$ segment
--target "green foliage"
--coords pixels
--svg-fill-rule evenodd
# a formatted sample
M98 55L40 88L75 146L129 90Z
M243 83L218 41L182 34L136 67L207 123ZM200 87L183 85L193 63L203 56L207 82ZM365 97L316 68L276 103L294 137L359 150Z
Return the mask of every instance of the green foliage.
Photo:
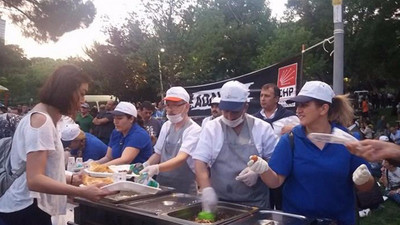
M29 60L25 57L22 49L14 45L0 45L0 84L8 88L9 90L9 104L12 105L34 103L38 101L37 95L39 89L43 84L47 77L50 76L57 67L64 64L71 63L78 64L76 59L62 60L56 60L48 58L33 58ZM0 101L4 101L4 99L0 99Z
M190 46L190 54L186 61L184 76L189 82L185 84L196 84L205 83L237 76L247 73L252 71L251 62L253 58L257 55L257 48L261 44L270 36L275 25L270 16L270 10L266 6L264 1L248 1L244 0L240 1L234 1L221 0L217 1L209 1L207 5L198 5L195 11L194 20L191 33L187 41Z
M300 53L302 44L306 44L308 46L314 43L313 42L312 33L304 28L295 23L291 22L287 22L279 25L277 29L274 32L273 36L266 40L264 44L260 46L258 51L259 53L255 60L254 65L254 69L259 69L278 62L283 59L284 59Z
M386 1L370 0L366 1L355 0L347 2L346 15L346 21L348 21L346 25L346 71L353 80L352 85L357 86L363 85L370 89L376 86L377 82L386 81L386 85L394 87L398 87L399 83L398 74L400 70L400 41L399 37L400 27L400 16L399 11L400 7L398 1Z
M383 207L378 209L372 210L371 214L368 216L360 219L360 225L373 225L380 224L391 225L395 225L400 224L399 209L399 205L398 205L391 200L386 200L382 205Z
M46 42L50 40L56 41L65 33L80 28L86 28L91 24L96 14L96 9L91 1L73 0L39 0L35 1L25 0L0 0L0 7L8 8L10 9L8 14L12 22L18 25L22 29L22 33L27 37L31 37L40 42Z
M164 91L174 85L196 85L213 82L241 75L270 65L300 53L302 44L309 47L333 35L332 10L331 1L309 0L288 0L284 20L278 21L271 17L268 1L262 0L142 0L145 12L132 12L123 26L107 27L108 40L106 44L95 44L85 51L91 60L73 59L66 60L36 59L28 60L17 46L2 46L0 53L0 83L12 88L14 99L17 95L24 101L35 95L37 89L46 77L61 63L72 63L78 65L91 74L94 81L90 88L91 94L112 94L129 101L159 100L161 90L160 83L160 74L162 78ZM362 0L346 0L344 4L345 38L345 77L350 78L345 87L349 90L357 88L386 88L397 90L400 83L398 76L400 69L399 8L398 1ZM42 41L50 39L54 40L65 31L86 26L93 20L94 12L91 8L92 3L79 0L27 1L0 0L1 4L11 7L10 2L41 19L30 21L16 16L24 24L31 23L25 27L29 34ZM304 80L321 80L332 84L333 57L329 54L333 49L333 44L325 43L326 51L320 46L305 53L303 63ZM61 15L53 23L42 22L57 15ZM39 9L44 10L45 14L37 14ZM66 12L59 12L60 7Z
M395 87L399 85L398 72L400 68L400 41L399 36L400 28L399 11L400 7L398 1L362 0L350 0L343 1L344 11L343 17L345 22L345 77L350 78L350 85L358 88L377 89L383 88L387 86ZM331 1L309 0L289 0L288 5L289 9L287 19L290 20L297 19L296 25L305 27L311 31L314 40L322 40L333 35L332 10ZM306 54L306 58L310 58L309 54L313 55L311 61L305 60L304 66L311 69L304 71L306 77L311 78L316 77L328 82L332 79L332 59L318 49Z

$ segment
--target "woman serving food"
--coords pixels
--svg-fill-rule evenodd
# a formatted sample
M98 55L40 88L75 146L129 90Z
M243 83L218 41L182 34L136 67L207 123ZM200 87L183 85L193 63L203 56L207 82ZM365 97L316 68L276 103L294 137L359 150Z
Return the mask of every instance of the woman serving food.
M300 214L313 218L328 218L336 221L340 224L355 224L355 198L354 187L362 191L370 190L375 182L366 165L366 161L350 153L343 144L338 144L319 142L308 138L309 133L320 133L331 134L335 129L346 130L343 126L349 125L353 117L353 112L346 95L336 96L330 86L323 82L317 81L310 81L305 84L297 96L289 100L296 103L296 113L300 120L300 124L292 129L293 139L287 134L280 139L268 163L260 157L250 159L248 164L251 170L259 174L264 182L272 189L283 185L283 211L291 213Z
M105 165L116 165L136 163L144 163L152 154L152 143L149 135L138 123L137 108L131 103L122 101L118 104L113 112L115 128L111 135L106 155L96 162Z

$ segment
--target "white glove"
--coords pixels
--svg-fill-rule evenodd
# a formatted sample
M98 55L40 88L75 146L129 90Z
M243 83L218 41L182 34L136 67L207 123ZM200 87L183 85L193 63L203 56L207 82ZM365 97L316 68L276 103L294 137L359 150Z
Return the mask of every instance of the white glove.
M258 174L253 171L248 167L244 168L235 179L239 181L241 181L246 184L246 185L250 187L256 184L258 178Z
M365 164L361 164L353 173L353 177L352 175L353 182L357 185L362 185L366 183L370 178L371 174L368 169L366 165Z
M149 164L147 160L146 162L145 162L142 164L144 168L148 166L149 166Z
M262 158L257 156L257 160L255 162L252 158L255 156L251 156L249 157L250 161L247 164L249 168L253 171L258 174L261 174L267 171L268 171L269 167L268 163L263 159Z
M216 211L218 200L217 196L213 188L211 187L207 187L202 190L202 194L201 198L202 202L202 210L207 212L211 212L213 213Z
M157 164L153 165L146 166L141 172L140 170L140 174L145 173L143 172L147 172L149 176L149 177L153 177L154 175L158 175L159 173L159 165Z

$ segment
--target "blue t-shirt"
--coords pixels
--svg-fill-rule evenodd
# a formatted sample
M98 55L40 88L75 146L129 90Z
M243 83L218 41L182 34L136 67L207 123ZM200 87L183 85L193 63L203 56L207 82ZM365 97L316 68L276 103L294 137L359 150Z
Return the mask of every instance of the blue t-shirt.
M151 156L153 152L152 143L149 134L141 127L136 123L134 123L125 138L122 133L114 129L110 137L109 147L111 147L112 151L112 159L120 158L123 152L126 147L133 147L139 150L139 153L131 163L142 163L146 161Z
M95 136L89 133L85 133L86 138L86 142L85 147L83 150L83 154L82 155L83 161L86 161L90 159L94 160L98 160L104 157L106 154L108 146L105 144ZM70 151L71 155L76 156L78 150L76 149Z
M344 145L334 144L326 144L322 150L321 150L306 137L305 128L299 125L293 129L294 139L294 149L292 150L289 140L288 134L281 137L269 162L270 167L278 174L285 176L286 178L283 188L283 211L291 213L300 214L314 218L329 218L339 221L339 224L355 224L355 197L352 176L353 172L362 164L370 165L366 161L352 154L346 149ZM345 128L332 124L332 129L335 127L345 130Z

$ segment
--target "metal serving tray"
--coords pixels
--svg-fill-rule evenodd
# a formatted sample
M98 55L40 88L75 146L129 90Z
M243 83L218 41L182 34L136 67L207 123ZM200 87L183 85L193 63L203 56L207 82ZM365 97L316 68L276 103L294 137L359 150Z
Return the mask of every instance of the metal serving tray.
M102 201L104 201L114 203L120 203L124 202L137 200L142 199L144 199L157 196L162 196L168 194L169 194L175 189L170 187L160 186L161 191L159 191L155 194L149 194L139 193L131 191L122 191L117 194L111 195L106 196Z
M143 199L139 201L132 201L123 203L119 205L121 207L151 214L159 215L165 213L173 211L199 203L199 199L197 196L180 193L172 193L174 194L165 195L157 197L151 198Z
M234 222L232 225L307 225L311 224L312 220L304 216L295 214L287 213L281 211L269 210L261 210L253 216L239 220Z
M219 202L217 206L217 220L214 222L206 223L213 225L228 224L234 221L252 214L257 212L259 208L224 202ZM167 216L173 218L169 220L182 224L194 225L201 224L205 223L200 223L195 221L198 214L202 209L200 202L196 204L182 209L167 213Z

